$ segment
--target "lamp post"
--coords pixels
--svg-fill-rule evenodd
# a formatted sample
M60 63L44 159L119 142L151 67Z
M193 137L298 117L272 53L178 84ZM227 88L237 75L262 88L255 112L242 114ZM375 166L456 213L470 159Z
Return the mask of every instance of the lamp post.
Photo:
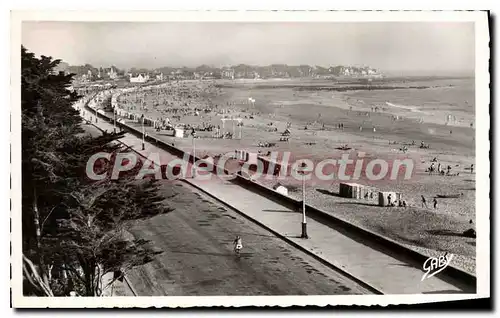
M307 230L306 209L306 202L305 204L306 195L305 188L306 190L305 183L306 178L305 174L305 170L306 164L303 162L300 167L299 171L302 175L302 231L301 238L308 239Z
M116 135L116 108L113 108L114 118L114 132Z
M98 123L98 116L97 113L98 115L97 108L97 104L98 104L96 100L95 109L95 122Z
M194 179L196 175L196 148L195 143L196 133L193 127L191 134L192 138L193 154L193 168L192 170L193 176Z
M145 134L144 119L145 119L144 114L141 116L142 128L142 150L145 150Z

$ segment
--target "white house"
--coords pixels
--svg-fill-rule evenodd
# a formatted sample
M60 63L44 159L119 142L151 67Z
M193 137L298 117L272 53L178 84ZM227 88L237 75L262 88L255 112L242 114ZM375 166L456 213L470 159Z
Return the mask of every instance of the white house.
M227 79L233 79L234 81L234 76L235 74L234 69L228 68L224 68L221 72L221 77Z
M119 76L117 76L117 72L113 66L112 66L108 69L107 70L107 74L110 79L115 79Z
M159 73L161 74L156 74L156 80L162 81L164 77L163 78L163 73Z
M148 81L149 79L149 75L141 73L135 76L131 74L129 74L130 78L130 82L133 83L144 83Z

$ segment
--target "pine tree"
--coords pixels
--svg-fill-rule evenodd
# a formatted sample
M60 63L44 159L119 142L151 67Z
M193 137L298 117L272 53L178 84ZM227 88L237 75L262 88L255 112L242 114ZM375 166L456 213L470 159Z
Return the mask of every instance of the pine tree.
M148 241L131 239L126 231L134 220L171 211L162 197L158 195L158 183L150 180L134 180L136 170L124 175L118 180L111 180L109 176L113 162L101 162L97 169L108 174L107 178L98 182L89 180L86 174L87 160L97 152L117 153L124 150L116 141L123 134L106 134L97 138L84 136L78 111L70 106L80 97L66 89L71 85L73 75L52 74L59 61L45 56L38 58L22 47L22 190L23 252L24 260L25 294L45 296L68 295L69 291L75 290L78 294L89 296L100 295L105 287L102 282L103 275L110 272L124 272L132 267L149 261L159 252L152 249Z

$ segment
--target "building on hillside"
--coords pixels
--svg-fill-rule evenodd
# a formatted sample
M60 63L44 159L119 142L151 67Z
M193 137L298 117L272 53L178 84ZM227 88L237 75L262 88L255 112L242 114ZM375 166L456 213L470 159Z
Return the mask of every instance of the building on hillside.
M215 79L215 77L213 73L214 72L204 72L202 75L202 79ZM193 74L193 78L195 78L194 76L194 72Z
M110 68L106 68L105 71L106 75L111 79L115 79L118 78L118 74L117 69L112 66Z
M155 74L155 76L156 80L161 81L164 79L163 73L162 72Z
M234 79L235 75L235 73L234 69L227 68L223 68L221 72L221 78L226 79Z
M148 81L149 79L149 75L147 74L141 73L139 74L129 74L129 79L130 83L144 83Z

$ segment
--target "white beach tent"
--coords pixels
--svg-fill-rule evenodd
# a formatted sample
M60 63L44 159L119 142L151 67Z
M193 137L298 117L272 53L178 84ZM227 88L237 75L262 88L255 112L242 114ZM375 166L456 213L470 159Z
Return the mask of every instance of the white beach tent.
M279 184L276 184L273 188L275 191L283 195L287 196L288 194L288 189L282 185L278 183Z

